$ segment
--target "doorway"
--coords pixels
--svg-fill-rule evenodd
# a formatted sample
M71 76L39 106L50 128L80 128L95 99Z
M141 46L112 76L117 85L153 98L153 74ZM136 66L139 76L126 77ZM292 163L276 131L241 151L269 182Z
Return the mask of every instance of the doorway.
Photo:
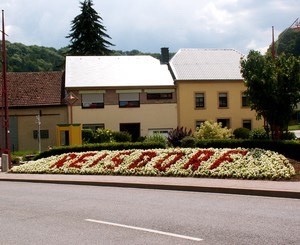
M120 123L120 129L121 133L122 131L125 132L123 131L130 133L132 137L132 141L137 141L140 136L140 123Z

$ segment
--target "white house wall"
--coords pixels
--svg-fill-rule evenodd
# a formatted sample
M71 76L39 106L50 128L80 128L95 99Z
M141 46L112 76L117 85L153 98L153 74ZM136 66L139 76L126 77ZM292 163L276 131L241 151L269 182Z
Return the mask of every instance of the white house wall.
M73 123L90 124L104 124L105 128L115 131L120 131L120 123L140 123L141 129L140 136L144 136L148 135L149 130L158 129L168 129L177 127L177 105L174 103L166 104L141 104L139 108L121 108L117 105L105 105L105 108L99 109L82 109L81 106L72 106L73 119Z

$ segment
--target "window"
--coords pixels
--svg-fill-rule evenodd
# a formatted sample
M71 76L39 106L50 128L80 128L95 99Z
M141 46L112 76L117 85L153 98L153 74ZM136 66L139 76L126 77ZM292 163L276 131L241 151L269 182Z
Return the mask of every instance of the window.
M48 139L49 137L49 130L40 130L40 138L43 139ZM36 139L38 138L38 130L34 130L33 133L33 138Z
M195 107L196 109L200 108L204 108L205 106L205 97L204 93L196 93L195 96Z
M249 107L250 103L249 98L245 93L244 91L242 94L242 107Z
M159 100L168 99L172 99L172 93L147 93L147 99L150 100Z
M230 128L230 119L217 119L217 123L221 123L223 128L225 127Z
M250 119L246 119L248 120L243 120L243 128L246 128L250 130L252 129L252 123Z
M219 93L219 108L227 108L228 106L228 98L227 93Z
M94 132L98 129L103 129L105 128L104 124L83 124L83 129L90 129L94 131Z
M119 107L122 108L140 107L140 102L139 93L122 93L120 94L119 95Z
M196 123L195 127L196 125L196 129L200 127L201 125L202 124L206 121L204 120L197 120Z
M104 108L104 94L100 93L89 93L85 94L82 94L82 108Z
M158 129L148 129L148 135L152 135L157 134L164 135L162 136L168 137L169 130L170 131L173 129L169 128L160 128Z

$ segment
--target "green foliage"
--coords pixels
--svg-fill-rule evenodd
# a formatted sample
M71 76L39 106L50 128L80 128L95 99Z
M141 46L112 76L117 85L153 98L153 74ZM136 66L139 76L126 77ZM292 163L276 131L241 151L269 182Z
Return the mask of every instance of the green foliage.
M247 128L238 128L234 130L233 133L234 137L237 139L248 139L250 136L250 130Z
M198 127L196 131L194 134L195 138L199 140L206 139L228 139L232 137L232 130L225 127L223 128L221 123L219 123L211 121L205 121L205 122L201 124L199 128Z
M250 139L255 140L264 140L269 139L269 137L265 129L263 128L258 128L251 130L249 136Z
M181 147L186 147L186 148L190 147L192 148L196 147L196 141L195 137L191 136L188 136L184 137L181 141Z
M159 60L161 59L161 53L155 53L143 52L135 49L130 51L113 50L113 54L111 55L118 56L127 56L144 55L148 55ZM170 59L177 53L172 53L171 51L170 55L169 53Z
M288 131L289 132L284 132L282 138L285 140L295 140L296 138L296 136L294 132Z
M122 131L120 132L112 132L112 135L113 141L118 142L131 142L132 140L132 136L131 134L127 132Z
M81 2L81 13L74 18L72 25L71 30L67 38L70 38L71 43L68 47L68 55L108 55L113 52L107 47L114 45L105 39L110 39L110 36L106 32L106 28L102 24L102 19L94 9L92 0L84 0L84 2Z
M300 161L300 142L298 141L284 140L280 141L262 140L249 140L235 139L232 139L228 140L205 140L197 141L197 142L196 146L200 148L239 148L237 147L246 148L260 148L262 149L274 151L279 153L285 156L286 157L296 160Z
M144 142L149 143L160 143L166 146L167 145L167 141L166 137L161 134L157 133L156 133L152 135L148 135L145 139Z
M279 36L277 44L277 54L281 54L284 53L288 55L300 56L300 32L292 29L289 29L287 30Z
M168 132L168 136L167 141L168 139L169 144L175 147L177 147L181 145L181 142L180 142L183 138L187 136L191 136L192 134L192 130L187 130L186 128L182 127L177 127L177 128L172 130Z
M93 142L94 134L92 129L82 129L82 139L83 143L91 143Z
M6 41L7 55L7 72L27 72L50 71L58 71L63 70L64 56L57 50L53 48L43 47L34 45L32 46L27 46L23 44L19 43L11 43L8 41Z
M95 151L108 150L117 150L138 149L154 149L165 148L165 145L155 142L120 142L121 143L115 142L110 143L92 144L87 144L79 146L56 147L46 151L42 152L35 157L34 160L62 154L66 153L75 152Z
M287 126L295 108L300 101L300 58L289 56L281 55L273 59L270 55L263 56L257 51L251 50L246 58L241 60L241 72L244 78L247 89L246 93L249 97L251 109L256 111L259 117L264 117L270 126L272 134L272 138L278 139L279 137Z
M275 43L276 51L278 55L285 53L287 55L300 56L300 32L296 29L290 29L292 28L284 30L285 31L280 34L279 34L278 40ZM271 53L272 46L270 46L270 47L268 50L269 53Z
M94 139L93 141L94 143L98 143L113 142L113 133L112 131L108 129L104 129L98 128L95 133L94 135Z

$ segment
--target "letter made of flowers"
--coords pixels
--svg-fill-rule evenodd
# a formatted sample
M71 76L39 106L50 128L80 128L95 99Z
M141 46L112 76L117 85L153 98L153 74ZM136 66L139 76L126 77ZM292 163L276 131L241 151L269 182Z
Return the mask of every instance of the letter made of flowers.
M196 171L202 163L208 161L215 153L214 151L210 150L200 150L194 154L189 160L185 165L184 163L183 169L188 169L190 165L192 169L194 171Z
M230 163L234 161L234 159L230 156L234 155L239 154L243 156L244 156L249 152L246 150L230 150L225 153L212 164L209 169L212 170L218 167L224 162L228 162Z

